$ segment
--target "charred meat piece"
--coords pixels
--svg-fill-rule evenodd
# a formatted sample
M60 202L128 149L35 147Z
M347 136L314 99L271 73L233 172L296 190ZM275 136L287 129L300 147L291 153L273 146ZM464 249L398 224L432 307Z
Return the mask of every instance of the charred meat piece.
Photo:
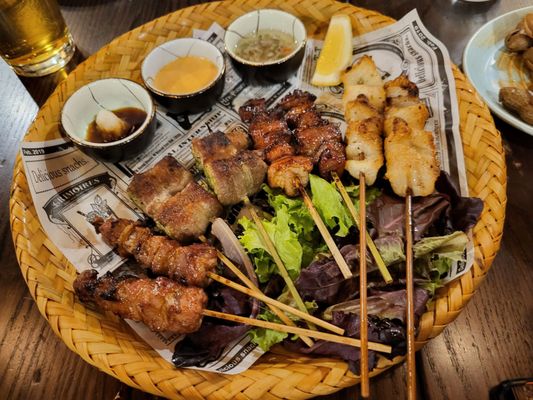
M222 214L223 209L221 204L214 195L206 190L195 182L190 182L183 190L172 197L165 202L158 212L152 215L148 214L167 235L181 242L188 242L204 234L210 222Z
M171 156L166 156L153 166L153 167L142 173L134 175L128 188L128 192L133 201L143 210L149 215L156 214L167 200L185 188L186 185L193 181L193 177L191 173L181 166L175 158Z
M384 84L387 100L387 106L393 106L402 107L415 104L419 104L420 101L418 88L415 83L410 81L406 75L402 74L393 80Z
M400 118L407 122L407 123L412 129L423 130L426 122L429 116L429 112L426 106L423 102L419 101L420 102L402 106L397 106L395 105L387 107L385 113L385 123L384 128L385 136L388 136L393 129L392 123L395 118Z
M166 157L153 167L145 172L134 176L128 188L128 194L137 205L150 217L157 223L158 227L164 231L171 237L179 241L189 241L203 234L210 222L221 214L223 210L221 205L213 194L209 192L193 181L191 174L177 163L172 157Z
M276 143L283 142L290 143L292 136L285 121L281 119L275 119L265 113L254 118L250 124L249 129L249 133L253 141L254 147L255 149L260 150L264 149Z
M243 122L250 122L256 114L264 113L267 111L266 102L264 98L258 99L251 99L246 102L239 108L238 112L240 117Z
M224 132L217 131L209 134L201 138L193 138L191 147L193 156L197 161L201 169L207 161L212 160L223 159L231 157L235 155L240 151L246 149L248 146L248 135L243 131L234 130L229 138Z
M319 126L328 123L323 119L322 119L319 112L316 109L312 108L307 111L307 112L300 114L296 122L296 128L302 129Z
M224 205L231 205L239 203L247 196L257 193L260 189L265 177L267 169L267 165L257 153L253 151L244 150L229 158L213 160L208 161L204 166L204 171L210 186L214 191L220 202Z
M268 183L271 188L280 188L289 196L293 197L299 194L295 181L299 180L304 187L308 184L309 178L309 174L313 168L313 163L309 157L301 156L288 156L276 160L268 167Z
M379 112L382 112L385 105L386 95L383 83L382 78L373 60L370 56L365 55L355 63L350 68L342 77L344 87L343 102L345 111L349 102L356 100L360 95L364 95L369 103Z
M320 152L322 145L328 142L342 142L342 137L339 128L335 125L327 123L327 124L315 127L300 129L296 131L296 137L298 145L298 153L312 158L314 164L319 161L321 155Z
M340 176L344 171L346 159L345 148L343 144L339 141L330 141L324 143L319 150L320 157L318 163L319 175L326 179L330 179L332 172L336 172Z
M283 97L278 104L279 107L285 111L287 111L295 107L301 106L305 106L309 108L311 107L316 99L316 96L308 92L297 89L291 93Z
M271 163L277 159L286 156L295 155L295 150L293 145L284 141L278 143L274 143L267 147L264 151L264 157L267 162Z
M225 133L226 136L233 145L239 150L245 150L249 148L251 143L250 142L250 138L245 127L240 125L238 125L229 128Z
M217 254L215 248L206 244L194 244L187 246L183 246L175 240L170 239L165 236L154 235L150 229L130 220L110 218L95 224L97 230L108 245L116 249L120 255L126 257L133 256L142 267L151 269L156 275L164 275L185 285L204 287L208 280L207 273L215 270L217 263Z
M160 277L153 279L143 276L128 274L121 275L109 272L98 279L96 270L85 270L74 280L74 291L82 302L94 304L101 309L112 312L121 317L144 323L154 332L168 332L186 334L198 330L202 321L202 314L207 302L207 296L201 288L184 286L165 277Z
M427 196L434 192L436 180L440 172L432 133L427 131L411 129L405 121L399 118L395 118L392 125L392 130L387 137L384 144L387 167L386 177L388 178L395 193L400 196L405 197L410 189L413 196Z

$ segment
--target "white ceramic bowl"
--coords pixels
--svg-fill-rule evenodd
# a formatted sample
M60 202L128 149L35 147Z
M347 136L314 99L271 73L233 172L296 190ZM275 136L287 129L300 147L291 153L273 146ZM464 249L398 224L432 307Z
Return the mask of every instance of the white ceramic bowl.
M214 45L204 40L193 38L180 38L162 44L151 51L144 60L141 67L141 76L143 81L146 86L153 94L156 101L171 111L179 114L194 113L202 111L213 105L220 96L223 90L224 83L225 69L224 57L221 51ZM186 94L176 94L168 93L154 87L153 84L155 77L162 67L173 61L178 57L182 57L190 55L205 58L214 63L218 70L217 76L211 83L195 92Z
M142 86L137 83L127 79L117 78L108 78L95 81L83 86L71 95L64 104L61 114L61 126L64 133L81 149L95 158L105 161L114 162L132 157L144 149L149 143L155 131L155 106L149 92ZM108 110L115 110L127 107L134 107L144 110L147 116L142 125L131 134L124 138L113 142L103 143L97 143L86 140L87 129L90 123L94 120L97 113L104 108Z
M226 51L230 56L234 66L244 79L249 82L266 84L285 81L297 70L301 63L304 55L307 35L305 27L301 20L289 13L274 9L259 9L240 16L231 23L226 31L224 39ZM243 37L264 29L281 31L292 36L296 45L294 50L288 55L283 58L267 62L254 62L241 58L235 53L239 40Z
M530 135L533 135L533 127L520 119L517 115L503 107L499 100L500 82L508 80L507 72L500 69L498 61L505 48L504 40L507 34L514 29L518 22L527 14L533 12L533 6L512 11L496 18L483 25L471 38L465 48L463 56L463 69L466 75L477 91L492 111L499 117L511 125Z

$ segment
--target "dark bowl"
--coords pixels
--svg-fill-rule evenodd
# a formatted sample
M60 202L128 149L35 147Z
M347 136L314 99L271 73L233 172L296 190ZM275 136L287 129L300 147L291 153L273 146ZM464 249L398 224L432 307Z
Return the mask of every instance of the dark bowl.
M103 161L113 163L134 157L147 148L153 137L156 129L155 106L149 92L142 86L130 80L119 78L109 78L92 82L80 88L68 98L63 107L61 114L61 128L64 134L80 149L93 158ZM139 128L125 138L113 142L103 143L90 142L86 138L87 128L101 109L113 110L131 107L143 109L147 115L145 120Z
M296 72L301 64L305 54L306 40L306 32L304 24L296 17L289 13L280 10L270 9L259 9L243 15L232 22L226 31L224 39L226 51L230 57L232 64L244 81L251 84L267 85L286 81ZM283 58L267 62L256 62L244 59L236 54L237 44L241 38L265 29L280 31L291 35L296 45L294 50Z
M141 75L145 86L149 89L157 103L176 114L192 114L204 111L214 105L223 92L225 80L225 67L223 54L212 44L204 40L193 38L182 38L167 42L153 49L147 56L143 62L141 69ZM174 94L162 91L154 86L154 77L161 68L178 57L182 57L187 55L196 56L209 59L218 67L218 73L214 80L206 86L194 92L185 94Z

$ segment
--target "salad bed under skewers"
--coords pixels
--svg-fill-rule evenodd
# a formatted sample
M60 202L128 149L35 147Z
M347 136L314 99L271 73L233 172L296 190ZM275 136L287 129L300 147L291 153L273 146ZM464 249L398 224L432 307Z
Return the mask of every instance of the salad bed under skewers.
M346 153L337 127L317 114L312 94L295 91L269 111L261 99L250 100L239 110L243 120L250 123L249 138L245 132L215 132L193 142L193 153L206 176L210 189L193 181L192 175L168 156L148 171L134 177L129 192L136 204L153 219L158 229L181 242L197 241L216 217L225 216L228 224L213 225L206 244L193 244L188 247L178 242L169 247L161 236L154 236L150 229L136 225L125 228L115 236L108 234L105 241L120 250L130 240L128 252L142 264L150 264L147 274L120 276L120 270L98 279L94 274L83 273L77 280L76 291L81 300L103 305L102 298L108 302L130 302L125 312L116 307L106 308L122 316L148 322L142 315L147 306L139 307L134 296L123 295L124 280L133 286L137 279L151 287L167 278L153 277L162 273L206 293L208 298L195 298L197 322L188 328L176 328L176 332L188 334L175 348L174 363L178 366L201 366L216 359L227 344L247 333L264 351L279 343L291 351L343 358L354 371L358 367L359 351L350 345L320 340L309 343L287 333L263 328L257 328L201 316L203 309L279 323L284 323L273 311L257 300L208 278L198 279L196 268L207 268L235 281L235 275L220 263L215 269L215 247L242 267L248 277L266 296L298 308L251 214L258 213L265 229L305 305L307 312L344 330L344 336L359 338L358 275L359 259L358 230L354 221L330 177L331 172L343 174ZM405 353L405 307L404 200L393 193L387 181L378 177L374 186L366 189L366 201L369 232L393 278L392 284L386 284L372 257L367 254L369 341L393 346L387 357ZM441 285L441 280L454 262L466 262L467 231L475 224L482 208L481 200L460 197L444 172L436 181L436 191L430 195L413 199L414 230L415 308L418 317L425 311L427 303ZM295 188L295 179L303 186L309 185L313 205L326 225L350 270L353 277L346 279L318 231L309 210ZM170 322L186 306L177 299L179 306L173 307L167 296L147 301L160 301L160 310ZM350 177L344 175L344 184L356 207L360 206L358 200L359 188ZM99 291L100 282L116 282L114 291ZM289 313L292 324L304 327L304 321ZM376 364L376 352L369 352L370 368ZM209 257L198 259L196 250L202 250ZM100 222L98 228L109 226L111 221ZM141 235L131 242L134 231ZM241 201L249 198L249 204L242 206ZM151 329L158 330L157 324L149 324Z

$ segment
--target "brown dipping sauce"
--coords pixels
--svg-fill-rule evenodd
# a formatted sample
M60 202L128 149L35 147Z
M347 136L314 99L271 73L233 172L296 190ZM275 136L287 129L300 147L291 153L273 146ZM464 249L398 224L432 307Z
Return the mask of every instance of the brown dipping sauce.
M146 120L147 114L144 110L133 107L127 107L115 110L111 110L117 117L123 120L131 126L131 129L120 137L113 140L106 140L102 135L96 124L96 117L89 125L87 130L86 139L88 141L98 143L108 143L122 139L130 135L138 129L143 123Z

